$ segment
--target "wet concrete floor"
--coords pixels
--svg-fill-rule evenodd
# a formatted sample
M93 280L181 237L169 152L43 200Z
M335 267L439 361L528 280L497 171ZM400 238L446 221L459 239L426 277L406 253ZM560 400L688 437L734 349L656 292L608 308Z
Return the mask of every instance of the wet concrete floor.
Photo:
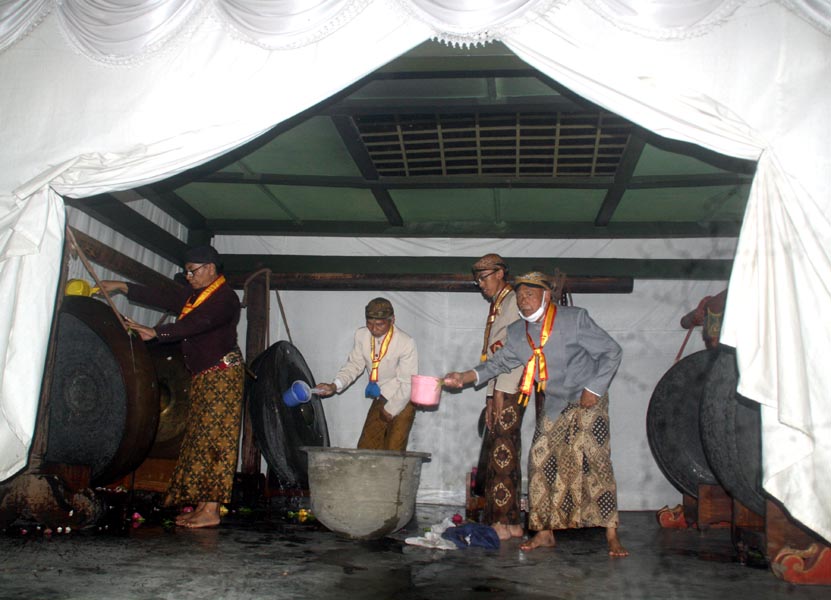
M761 600L770 598L823 599L831 598L831 587L796 586L779 581L767 568L738 564L728 530L661 530L653 512L622 512L620 535L631 556L622 560L608 558L602 529L578 530L559 534L557 548L522 553L518 540L505 543L497 550L478 548L444 551L405 544L404 538L423 534L424 529L462 510L458 507L418 505L415 518L406 529L377 541L353 541L340 538L317 524L291 522L272 513L257 515L230 514L218 529L186 530L170 527L169 521L152 521L115 533L109 531L43 535L13 531L0 535L0 599L122 599L126 600L187 599L425 599L436 600L518 598L600 599L643 598L657 599L742 598Z

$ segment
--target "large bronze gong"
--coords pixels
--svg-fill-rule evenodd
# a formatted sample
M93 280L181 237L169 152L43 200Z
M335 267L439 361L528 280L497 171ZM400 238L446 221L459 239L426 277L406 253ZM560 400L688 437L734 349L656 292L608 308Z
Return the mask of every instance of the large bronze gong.
M651 451L659 467L667 479L680 491L693 497L698 497L698 484L718 484L704 453L699 430L699 418L701 399L707 374L715 357L710 351L704 350L687 356L669 369L658 383L652 395L647 412L647 436Z
M149 452L149 458L178 458L181 445L186 428L191 406L190 394L191 375L185 364L180 344L166 344L154 343L148 344L147 348L155 369L159 391L160 414L158 427L154 443Z
M729 495L759 515L765 515L766 502L761 483L761 422L759 405L737 393L738 373L735 360L735 351L722 345L718 350L712 350L715 356L706 378L701 402L700 425L702 444L708 463L719 482Z
M256 380L247 384L246 395L252 421L252 426L258 446L263 454L267 463L282 485L287 488L308 489L308 477L307 454L299 449L304 446L329 446L328 430L322 404L316 395L309 402L293 407L287 406L282 399L282 395L296 379L304 381L314 387L314 379L300 351L287 341L280 341L273 345L255 359L251 367L256 375Z
M143 341L126 333L109 307L103 302L86 297L74 296L65 298L58 316L55 363L49 397L50 410L46 456L46 461L90 466L93 485L100 485L112 482L132 471L143 461L153 443L159 420L159 399L155 371Z

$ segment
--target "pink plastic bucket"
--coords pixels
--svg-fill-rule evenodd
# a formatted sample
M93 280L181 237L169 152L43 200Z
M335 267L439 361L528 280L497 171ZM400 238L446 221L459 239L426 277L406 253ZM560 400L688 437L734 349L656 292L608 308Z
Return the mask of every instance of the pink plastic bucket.
M442 388L440 379L436 377L419 375L413 375L411 378L411 403L421 406L438 406Z

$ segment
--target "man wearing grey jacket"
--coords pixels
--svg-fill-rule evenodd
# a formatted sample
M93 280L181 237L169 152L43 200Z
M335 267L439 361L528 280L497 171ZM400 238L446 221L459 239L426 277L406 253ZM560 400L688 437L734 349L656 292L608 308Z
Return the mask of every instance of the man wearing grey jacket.
M580 308L558 305L551 301L552 285L550 278L541 272L530 272L513 280L521 320L510 324L505 346L486 361L465 372L448 372L443 381L447 387L461 388L466 384L482 382L524 364L520 387L520 402L527 403L535 386L540 410L529 458L529 528L537 533L520 548L526 551L555 545L554 530L584 527L605 527L610 557L628 556L617 535L618 519L616 485L612 468L609 442L608 389L621 361L621 347Z

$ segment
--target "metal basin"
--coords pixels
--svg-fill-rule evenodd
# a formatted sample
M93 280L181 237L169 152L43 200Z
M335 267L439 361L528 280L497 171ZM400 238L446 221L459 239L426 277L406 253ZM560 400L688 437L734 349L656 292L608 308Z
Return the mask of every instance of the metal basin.
M417 491L419 486L422 462L431 458L429 453L318 447L303 447L308 455L309 486L312 511L320 522L335 533L353 539L373 539L382 537L405 526L413 516Z

